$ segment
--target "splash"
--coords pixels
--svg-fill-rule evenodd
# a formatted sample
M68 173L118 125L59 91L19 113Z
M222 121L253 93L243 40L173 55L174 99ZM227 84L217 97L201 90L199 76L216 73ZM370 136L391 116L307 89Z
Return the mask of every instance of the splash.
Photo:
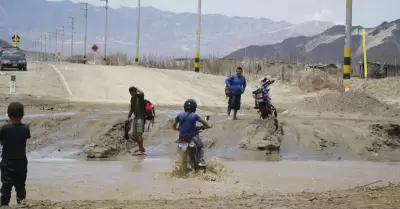
M182 170L181 167L181 161L179 157L178 158L175 162L174 160L172 167L172 171L168 173L166 173L168 177L177 178L190 179L210 181L217 182L224 181L231 171L229 168L228 168L215 158L207 158L205 159L207 166L204 170L197 170L197 171L192 168L188 167L187 170Z

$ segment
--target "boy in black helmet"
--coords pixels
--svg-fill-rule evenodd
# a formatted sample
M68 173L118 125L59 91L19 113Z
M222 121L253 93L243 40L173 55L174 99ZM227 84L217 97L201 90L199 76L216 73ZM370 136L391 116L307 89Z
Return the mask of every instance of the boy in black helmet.
M200 138L197 135L196 121L202 123L205 128L210 128L210 127L207 122L200 117L200 116L195 113L197 108L197 104L194 100L190 99L184 103L184 112L179 113L176 117L173 124L173 127L175 130L179 130L179 137L194 138L194 141L199 149L199 166L203 167L207 165L205 165L204 156L204 145ZM177 128L178 122L179 124L179 129Z
M26 193L25 184L27 176L27 167L28 163L26 155L26 147L27 139L31 138L30 130L28 125L21 123L21 120L24 115L24 108L22 104L17 102L13 102L8 106L7 113L10 120L8 124L3 125L0 129L0 142L3 147L2 150L2 160L0 165L2 186L0 191L1 193L1 206L6 206L10 203L12 186L14 186L17 194L17 203L20 204L26 199Z

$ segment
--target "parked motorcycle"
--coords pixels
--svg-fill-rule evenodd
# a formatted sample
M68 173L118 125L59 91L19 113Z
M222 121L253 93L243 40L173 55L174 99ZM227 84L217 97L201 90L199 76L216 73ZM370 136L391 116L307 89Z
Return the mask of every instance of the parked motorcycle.
M261 87L252 92L252 95L255 100L255 108L258 109L258 113L259 113L261 118L263 119L273 116L277 117L277 113L276 108L272 105L270 95L270 89L268 88L264 89ZM275 82L276 81L270 81L272 82L267 85L269 85Z
M192 169L197 170L201 168L203 168L198 166L199 162L199 151L198 147L194 141L193 138L180 137L177 142L178 142L179 164L179 168L181 173L185 174L189 171L189 167ZM196 126L197 130L197 134L196 137L200 137L199 135L202 131L206 129L205 127L198 125ZM210 116L206 116L205 121L209 120Z

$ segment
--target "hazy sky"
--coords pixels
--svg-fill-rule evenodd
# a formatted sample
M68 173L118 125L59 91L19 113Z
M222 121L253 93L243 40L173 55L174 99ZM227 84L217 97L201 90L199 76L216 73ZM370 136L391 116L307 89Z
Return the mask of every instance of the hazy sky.
M278 21L283 20L289 21L294 23L298 23L310 20L318 20L331 21L337 23L344 23L345 19L345 0L202 0L202 12L206 14L222 14L230 16L261 17ZM353 25L361 25L365 27L375 26L384 21L391 21L400 18L400 0L353 0ZM174 12L197 12L197 0L141 0L142 6L152 6L162 10L166 10ZM109 0L110 7L118 7L122 6L133 7L137 7L137 0ZM97 5L105 5L99 0L83 0ZM71 0L74 2L79 2L82 0Z

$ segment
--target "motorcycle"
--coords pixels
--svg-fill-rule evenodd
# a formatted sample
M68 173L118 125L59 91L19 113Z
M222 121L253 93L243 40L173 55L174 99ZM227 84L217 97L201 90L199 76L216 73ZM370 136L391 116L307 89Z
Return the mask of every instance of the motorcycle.
M177 142L178 143L179 163L179 169L182 174L184 174L188 173L189 169L188 164L190 168L195 170L195 171L199 169L204 169L204 167L201 167L197 164L199 164L199 152L198 147L194 141L193 138L190 138L180 137ZM200 137L199 135L202 131L206 129L205 127L198 125L195 127L197 128L197 132L196 137ZM206 116L205 121L209 120L210 116Z
M261 118L263 119L273 116L277 117L277 113L276 108L272 105L270 95L270 88L264 89L261 87L252 92L252 95L255 100L255 109L258 109L258 113L259 113ZM268 86L276 81L272 80L268 85Z

